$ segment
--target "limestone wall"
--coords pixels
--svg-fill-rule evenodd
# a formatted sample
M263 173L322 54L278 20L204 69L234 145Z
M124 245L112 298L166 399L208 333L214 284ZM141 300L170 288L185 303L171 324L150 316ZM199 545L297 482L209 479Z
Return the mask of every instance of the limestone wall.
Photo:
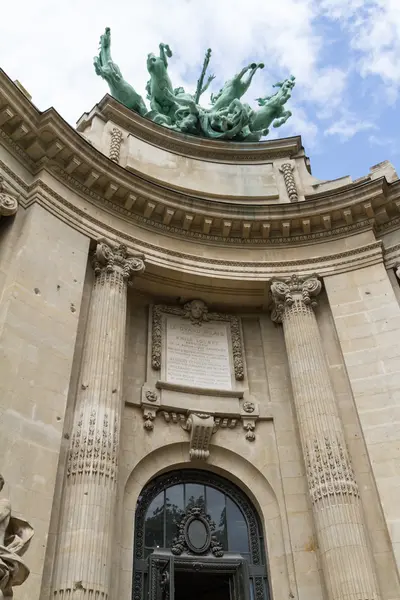
M28 520L36 530L27 560L31 573L28 585L21 588L17 597L21 600L39 598L56 481L58 463L83 285L89 240L37 205L33 205L19 215L15 223L18 236L12 236L9 223L0 242L8 246L7 263L2 265L3 283L0 318L0 402L1 406L0 435L1 471L6 481L5 494L10 498L15 515ZM11 238L14 243L8 247Z

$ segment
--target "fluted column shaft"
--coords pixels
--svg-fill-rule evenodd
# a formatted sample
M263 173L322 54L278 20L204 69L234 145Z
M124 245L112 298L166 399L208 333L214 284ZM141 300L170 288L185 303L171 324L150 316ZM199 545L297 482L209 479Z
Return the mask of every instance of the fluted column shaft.
M95 280L90 303L75 410L73 427L69 449L53 583L53 597L65 600L72 598L76 600L107 600L109 596L113 531L116 503L119 444L122 409L122 391L126 320L127 284L133 274L144 270L143 260L139 257L128 257L124 246L112 248L102 241L97 247L93 263L95 274Z
M316 277L304 279L294 276L284 281L274 281L270 287L274 306L272 317L274 321L283 323L285 341L292 385L293 395L306 471L323 571L329 600L372 600L380 597L372 554L368 544L359 492L349 456L325 357L318 326L313 309L316 305L315 296L321 291L321 284Z

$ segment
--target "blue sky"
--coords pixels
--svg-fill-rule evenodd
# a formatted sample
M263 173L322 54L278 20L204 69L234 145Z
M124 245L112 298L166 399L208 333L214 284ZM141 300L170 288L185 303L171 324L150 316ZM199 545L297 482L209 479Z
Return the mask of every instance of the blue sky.
M294 115L282 128L272 133L280 137L301 134L314 176L320 179L332 179L349 174L354 178L367 174L370 166L388 158L400 171L400 95L400 0L237 0L147 0L141 3L118 0L69 0L63 4L50 0L20 1L8 4L0 26L0 65L12 79L18 79L29 91L35 104L42 110L52 106L72 125L107 92L106 83L94 74L92 59L97 52L99 36L107 25L111 27L113 60L119 64L125 78L145 97L147 52L156 52L160 41L170 44L173 52L169 69L173 85L194 90L206 48L214 49L209 70L217 75L211 90L217 91L223 82L250 62L265 62L265 70L257 72L252 86L244 99L253 105L256 97L271 94L273 83L293 73L297 80L289 106Z

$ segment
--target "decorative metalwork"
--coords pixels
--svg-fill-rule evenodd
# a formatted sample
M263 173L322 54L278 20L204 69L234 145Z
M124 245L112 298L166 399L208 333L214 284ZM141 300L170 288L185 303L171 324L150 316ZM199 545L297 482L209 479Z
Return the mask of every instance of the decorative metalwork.
M265 559L261 526L257 513L248 498L240 489L230 482L219 476L206 471L191 469L180 471L175 471L164 474L150 482L143 490L138 500L135 518L135 540L134 559L137 564L142 564L145 557L144 539L145 519L147 511L151 503L161 491L172 486L184 483L195 483L207 485L211 484L214 488L230 497L239 507L246 521L249 535L250 556L249 563L254 566L265 566ZM135 568L133 576L133 600L142 600L144 591L144 581L141 569ZM266 600L266 586L259 587L256 580L256 600ZM211 553L212 559L204 557L208 560L215 560L215 569L218 569L218 565L223 562L226 558L218 559ZM188 568L194 568L203 563L198 559L188 562Z
M215 529L215 524L202 508L196 506L189 509L183 517L178 526L178 535L173 541L171 552L176 555L180 555L184 552L201 555L210 552L216 557L222 557L224 553L222 546L218 541L214 533ZM205 538L204 543L200 546L196 546L190 534L190 528L194 523L204 527Z

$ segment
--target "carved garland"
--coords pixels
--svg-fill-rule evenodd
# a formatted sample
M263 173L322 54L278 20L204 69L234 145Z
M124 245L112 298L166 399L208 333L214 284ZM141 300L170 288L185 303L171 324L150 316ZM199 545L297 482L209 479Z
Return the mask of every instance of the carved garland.
M121 130L116 127L112 128L111 136L109 154L109 158L114 162L119 163L121 146L123 135Z
M191 303L187 303L182 307L163 305L154 305L152 312L152 368L155 370L161 370L162 340L162 314L168 314L177 315L184 318L188 318L194 323L200 325L204 321L211 321L228 322L230 326L235 379L241 382L244 378L243 348L240 324L240 320L237 316L219 313L209 313L205 305L202 315L196 319L193 315L190 309Z
M298 202L298 194L293 174L293 165L290 163L285 163L281 166L280 170L283 175L284 180L288 195L291 202Z

